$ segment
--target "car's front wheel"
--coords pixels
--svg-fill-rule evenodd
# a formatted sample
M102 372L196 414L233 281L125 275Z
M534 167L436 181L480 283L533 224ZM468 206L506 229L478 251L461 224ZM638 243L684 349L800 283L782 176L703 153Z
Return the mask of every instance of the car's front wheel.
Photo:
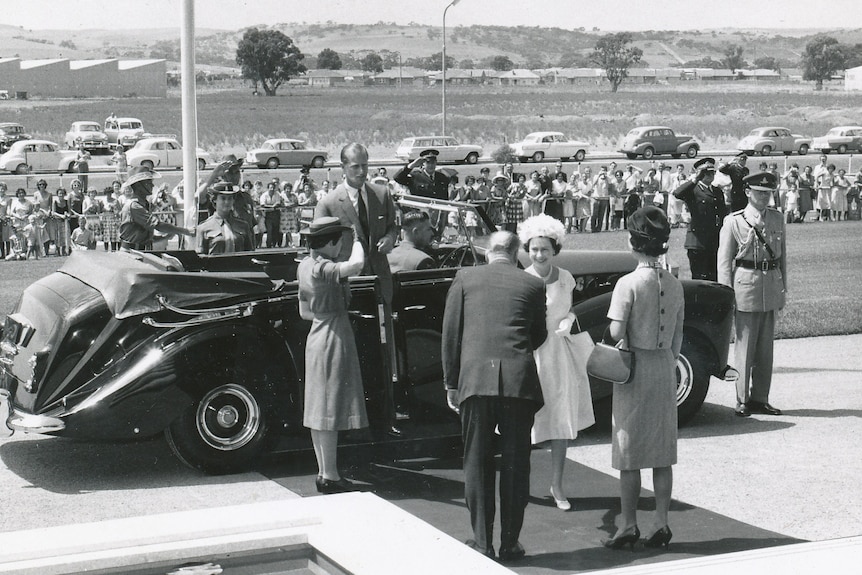
M762 156L767 156L771 154L772 152L772 147L768 145L764 145L761 149L760 154Z
M578 150L574 156L575 161L580 162L584 160L586 154L585 150Z
M21 175L30 173L30 167L25 163L21 163L16 167L15 172L17 174Z
M312 162L312 166L315 168L320 168L324 167L325 163L325 158L321 156L317 156L313 158Z
M533 162L538 163L544 160L544 153L539 151L536 151L532 156L532 158Z
M652 159L655 153L655 152L654 148L650 147L648 147L644 149L642 154L644 159L647 160Z
M245 470L256 457L269 448L275 434L271 433L273 401L262 391L252 384L228 382L209 390L166 429L166 438L174 454L185 464L209 474L232 473Z
M695 146L689 146L691 147L687 148L686 153L685 152L687 158L692 159L696 157L698 153L698 148Z
M809 146L805 144L803 144L799 147L798 152L798 154L801 155L807 155L807 154L809 150Z
M266 168L272 170L277 169L279 166L279 162L278 158L272 157L274 158L269 158L266 162Z
M838 146L836 151L837 151L838 154L843 154L847 152L847 146L843 144L842 144Z
M474 152L471 152L466 156L465 161L468 164L476 164L478 161L479 157L478 153Z

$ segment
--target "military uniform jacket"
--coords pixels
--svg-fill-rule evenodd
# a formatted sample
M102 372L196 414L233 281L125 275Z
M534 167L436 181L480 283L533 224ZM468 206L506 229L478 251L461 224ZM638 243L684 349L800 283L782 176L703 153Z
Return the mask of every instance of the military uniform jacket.
M719 242L719 233L728 211L722 190L714 186L708 186L703 183L686 180L672 193L675 197L685 202L691 214L691 218L686 237L684 248L691 250L716 250Z
M446 175L436 170L430 177L424 170L418 169L409 170L406 165L394 175L394 181L408 188L411 194L426 197L444 200L448 200L448 187L450 180Z
M784 308L787 282L786 265L786 244L785 223L781 213L769 207L761 214L749 204L745 209L734 212L726 217L720 233L718 256L718 282L734 288L737 310L743 312L761 312ZM753 226L757 227L773 252L774 258L758 238ZM757 269L748 269L737 264L741 260L754 263ZM774 269L762 269L769 260L780 260Z

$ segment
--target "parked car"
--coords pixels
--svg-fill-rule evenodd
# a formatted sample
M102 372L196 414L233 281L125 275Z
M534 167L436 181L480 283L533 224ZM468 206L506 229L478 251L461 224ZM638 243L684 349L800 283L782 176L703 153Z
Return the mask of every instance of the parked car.
M540 162L547 159L558 159L565 161L572 158L576 161L582 161L589 149L589 143L567 139L562 132L537 132L528 134L521 142L511 144L515 154L521 162L531 160L535 162Z
M129 167L146 166L153 168L174 168L181 169L183 165L183 153L181 145L173 135L158 135L139 140L126 154L127 162ZM196 153L198 169L205 169L207 165L212 164L212 158L204 149L198 148Z
M396 151L396 157L403 161L412 161L419 157L424 150L435 150L439 153L437 157L438 162L449 162L475 164L482 155L482 150L481 146L469 144L462 144L456 139L452 137L436 136L424 136L420 137L411 137L403 139Z
M841 126L832 128L823 136L814 138L813 142L811 147L820 152L827 154L833 151L839 154L843 154L849 152L858 152L862 151L862 126Z
M108 136L102 131L102 127L98 122L90 121L79 121L73 122L63 141L68 149L77 149L82 148L89 151L107 151L109 148Z
M0 155L0 170L21 174L44 171L57 172L74 172L77 151L71 150L64 150L56 143L45 140L26 139L18 141L12 144L8 151Z
M324 166L328 158L328 153L322 150L307 148L305 142L295 139L281 138L267 139L261 146L247 152L245 163L255 165L260 168L276 169L280 167L296 167L309 166L320 168Z
M641 155L646 161L657 155L670 155L674 158L679 158L684 155L688 158L695 158L700 150L700 143L692 136L685 135L681 136L676 135L673 129L665 126L646 126L634 128L626 134L618 151L624 153L631 161Z
M150 135L144 131L143 123L139 119L130 117L116 117L112 115L104 120L104 133L107 135L109 144L121 145L127 148L134 146L139 140Z
M310 447L308 432L302 425L305 343L310 323L299 318L296 261L307 254L295 248L272 248L252 252L206 256L190 251L113 253L99 251L73 254L60 269L28 286L4 324L0 349L0 398L12 409L6 421L12 429L88 440L126 440L164 434L174 453L187 464L213 474L247 468L280 437L284 450ZM494 226L481 209L470 204L407 196L399 200L401 209L437 210L446 224L432 269L395 273L391 316L386 314L376 276L352 277L350 313L361 363L371 430L343 434L345 443L460 437L459 419L447 408L442 380L441 335L445 298L459 267L484 264L488 236ZM679 420L687 421L703 404L711 375L722 375L726 367L734 301L732 289L713 282L683 280L686 304L683 349L676 366ZM637 265L630 252L562 250L556 261L575 275L574 309L581 328L599 341L610 323L606 316L614 284ZM608 400L613 384L594 380L591 384L594 402ZM407 421L395 419L396 397L405 397L398 407L410 414ZM529 265L526 252L520 264ZM387 331L396 337L380 338ZM400 426L397 438L392 425Z
M8 122L0 123L0 152L3 152L9 149L13 143L23 140L31 139L31 136L25 132L25 128L21 124Z
M753 130L736 145L739 150L750 156L756 154L766 156L778 152L790 155L795 152L801 155L807 154L812 144L812 138L792 133L789 129L780 127L760 127Z

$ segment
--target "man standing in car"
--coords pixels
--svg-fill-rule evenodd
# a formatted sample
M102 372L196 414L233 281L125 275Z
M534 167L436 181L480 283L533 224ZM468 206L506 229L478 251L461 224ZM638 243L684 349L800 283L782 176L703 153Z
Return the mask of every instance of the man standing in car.
M448 187L451 179L437 170L437 157L440 153L436 150L423 150L417 159L409 163L398 171L394 176L394 180L408 189L410 194L443 200L448 200Z
M150 204L147 198L151 195L153 187L153 180L162 177L144 165L132 169L127 180L122 185L123 190L132 189L132 198L123 205L120 216L119 233L121 249L126 250L146 250L152 247L153 234L154 230L190 236L196 235L194 229L187 229L160 221L153 216Z

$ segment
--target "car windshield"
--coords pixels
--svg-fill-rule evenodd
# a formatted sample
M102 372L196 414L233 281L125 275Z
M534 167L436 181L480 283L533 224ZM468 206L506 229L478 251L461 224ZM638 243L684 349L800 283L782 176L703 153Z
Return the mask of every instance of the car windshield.
M760 129L753 129L749 134L749 136L758 136L762 134L764 130Z
M536 135L527 135L529 136L525 137L524 142L529 142L531 143L540 141L541 137L542 136Z
M828 131L826 135L829 136L836 136L843 135L843 129L839 128L833 128Z
M435 228L440 230L439 241L441 245L472 245L475 239L489 235L495 230L482 208L470 203L446 201L423 197L406 195L401 198L398 203L402 211L420 210L428 213Z
M14 126L7 126L2 129L4 132L9 133L22 133L23 131L23 127L21 126L16 126L12 125Z
M276 146L274 142L270 141L265 141L261 147L261 149L266 150L275 150Z
M81 124L83 125L79 125L79 131L85 132L89 131L90 132L95 132L100 131L100 127L96 124Z

